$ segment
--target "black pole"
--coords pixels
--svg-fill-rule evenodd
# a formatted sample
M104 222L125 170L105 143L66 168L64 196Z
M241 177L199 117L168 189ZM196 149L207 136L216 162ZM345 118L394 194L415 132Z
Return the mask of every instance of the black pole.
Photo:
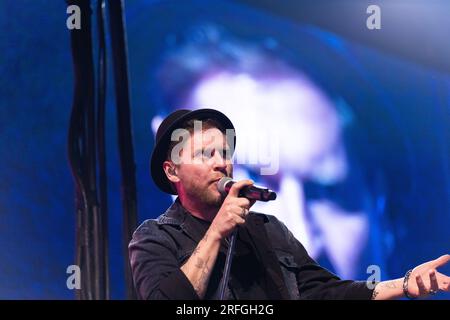
M106 61L105 18L105 0L98 0L97 7L98 39L99 37L98 66L98 97L97 101L98 107L97 112L97 136L99 180L99 198L100 202L99 223L100 236L99 241L102 242L100 255L101 259L100 264L102 287L102 299L109 299L110 295L109 282L109 258L108 241L109 237L108 226L107 184L106 161L105 121L106 87Z
M132 136L132 129L130 111L129 82L127 56L127 45L123 9L124 5L122 0L108 2L113 62L116 98L119 146L121 166L122 184L123 222L123 245L125 264L125 274L128 299L136 299L136 294L134 288L128 254L128 244L137 225L136 183L135 174L135 167Z
M94 70L92 55L92 45L90 15L91 11L89 0L67 1L69 5L75 4L81 8L81 30L74 29L70 31L74 70L74 96L68 136L68 155L70 167L75 181L76 205L76 264L81 268L81 289L76 291L77 299L95 299L95 275L92 242L93 232L92 215L95 205L90 178L93 176L88 173L93 159L89 157L90 145L88 140L92 133L87 128L90 123L87 116L88 110L93 110L95 102L94 89Z
M99 57L99 68L97 102L95 92L95 69L93 59L92 30L91 17L92 13L90 0L74 0L66 2L70 5L76 5L80 8L81 18L81 29L70 30L75 79L75 89L68 138L68 148L69 162L75 182L77 215L76 222L76 264L81 268L81 289L76 291L77 299L105 299L109 297L107 253L107 225L106 186L104 128L104 113L106 80L104 35L102 15L100 11L99 28L100 36ZM97 155L98 151L100 188L100 203L98 198L97 179ZM99 0L98 9L102 9L103 1ZM95 110L98 105L98 114Z
M91 17L92 13L90 0L67 0L68 5L77 5L81 12L81 29L70 30L75 79L74 96L68 136L68 152L69 162L75 182L77 217L76 215L76 264L81 268L81 289L76 291L77 299L109 299L108 242L106 152L105 129L106 76L106 53L104 24L105 18L105 0L97 0L97 15L99 44L98 55L97 96L96 95L93 55ZM110 26L118 122L118 131L122 181L123 221L123 239L127 296L130 300L136 298L128 255L128 244L137 224L136 188L130 105L126 39L123 12L123 2L118 0L109 2Z

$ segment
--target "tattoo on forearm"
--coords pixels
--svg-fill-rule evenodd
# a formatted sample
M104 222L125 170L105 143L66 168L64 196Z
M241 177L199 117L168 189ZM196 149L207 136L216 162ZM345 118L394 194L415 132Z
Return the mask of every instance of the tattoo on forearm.
M208 281L210 273L210 269L208 266L209 257L208 257L205 262L203 259L199 258L197 260L195 266L198 268L202 269L201 272L200 276L197 282L194 287L197 293L204 293L205 289L206 289L206 285Z
M193 255L199 254L198 253L200 250L200 245L198 245L194 250L192 254Z
M376 300L375 299L377 296L379 292L376 290L374 290L371 298L372 300Z
M193 286L195 290L201 298L204 294L209 280L211 268L208 264L210 258L209 256L205 259L198 256L200 251L208 240L208 235L207 232L194 250L191 256L194 258L194 265L193 263L194 268L199 269L200 274L199 275Z
M199 269L203 268L205 263L203 259L201 258L197 258L195 265L195 267L199 268Z
M201 241L200 241L198 245L194 250L192 254L193 255L199 254L197 253L199 252L202 245L200 244L203 242L207 242L208 235L206 233L204 237Z
M382 286L387 288L389 289L393 289L397 288L397 287L394 281L388 281L384 283L382 283Z

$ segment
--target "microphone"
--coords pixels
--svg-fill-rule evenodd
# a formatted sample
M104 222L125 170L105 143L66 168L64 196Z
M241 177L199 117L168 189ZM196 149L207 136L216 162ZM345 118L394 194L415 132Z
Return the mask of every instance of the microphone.
M244 197L251 200L257 200L266 202L268 201L275 200L277 196L275 192L267 188L262 187L252 185L254 186L246 186L241 189L239 193L239 197ZM231 186L237 182L228 177L222 177L218 182L218 189L221 194L225 196L230 192Z

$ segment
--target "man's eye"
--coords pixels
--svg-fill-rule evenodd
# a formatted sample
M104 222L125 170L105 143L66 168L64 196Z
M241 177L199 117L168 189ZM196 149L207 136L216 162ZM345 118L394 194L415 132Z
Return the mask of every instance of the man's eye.
M203 156L206 158L210 158L214 155L214 151L216 150L212 149L205 149L204 153L203 151Z
M202 151L204 150L199 150L195 152L194 155L195 158L199 158L202 157L204 152Z

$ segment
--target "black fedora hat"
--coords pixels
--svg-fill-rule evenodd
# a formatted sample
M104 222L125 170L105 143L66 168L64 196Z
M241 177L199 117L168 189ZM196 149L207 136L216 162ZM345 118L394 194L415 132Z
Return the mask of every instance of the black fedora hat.
M156 135L155 143L151 157L151 175L156 185L163 191L170 194L176 194L176 191L172 187L163 169L163 164L166 159L167 161L167 153L171 140L172 132L177 129L186 121L193 119L201 120L212 119L220 123L224 129L235 129L229 118L219 111L212 109L201 109L193 110L179 109L172 113L163 120L158 129ZM234 146L235 146L236 139L234 135ZM234 147L232 148L234 153Z

